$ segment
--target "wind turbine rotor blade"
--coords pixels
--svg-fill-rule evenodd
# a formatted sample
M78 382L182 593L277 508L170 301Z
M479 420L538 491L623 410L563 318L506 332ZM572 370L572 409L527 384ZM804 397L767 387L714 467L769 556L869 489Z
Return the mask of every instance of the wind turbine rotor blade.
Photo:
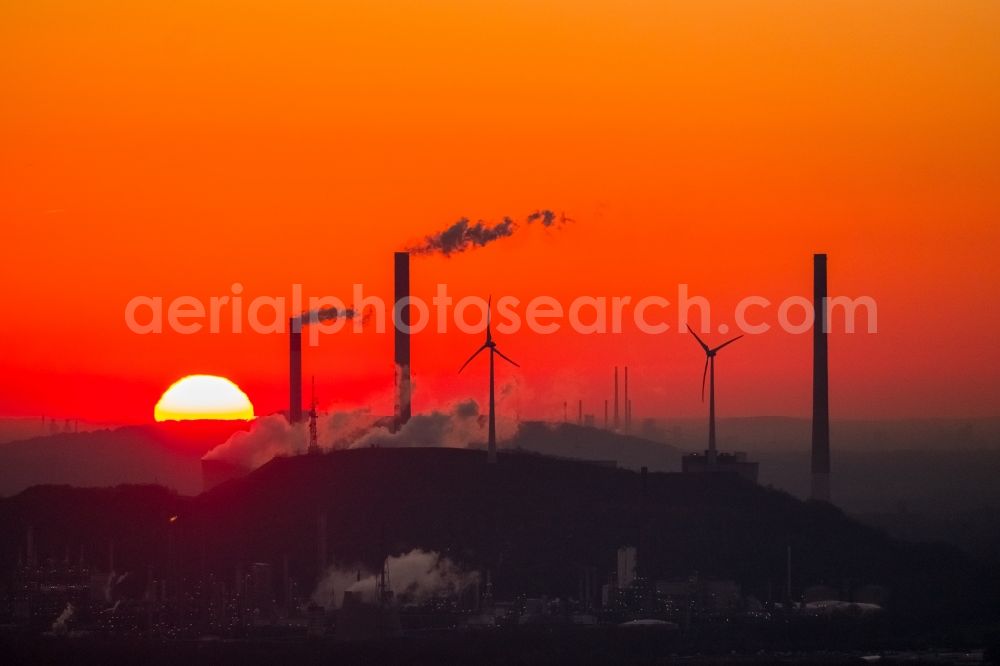
M701 374L701 401L705 403L705 381L708 377L708 358L706 355L705 360L705 368Z
M487 327L486 329L487 341L490 341L492 339L491 330L491 314L492 308L491 304L492 300L492 295L490 294L488 298L487 319Z
M518 363L515 362L504 354L494 347L493 351L502 358L516 367L520 367Z
M720 350L726 346L745 336L744 335L740 335L720 345L712 350L710 351L716 352Z
M477 356L483 351L489 347L485 344L482 346L465 361L459 370L460 374L468 364Z
M709 347L704 343L691 327L690 325L687 325L687 328L689 331L695 338L698 343L707 354L710 350Z

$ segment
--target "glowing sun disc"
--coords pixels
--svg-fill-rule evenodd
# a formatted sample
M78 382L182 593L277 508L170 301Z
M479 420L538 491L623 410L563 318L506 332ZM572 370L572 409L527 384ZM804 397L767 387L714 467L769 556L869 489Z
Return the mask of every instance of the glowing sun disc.
M172 384L163 394L154 409L154 417L156 421L213 419L218 420L249 420L254 418L253 406L247 396L235 383L223 377L208 375L189 375Z

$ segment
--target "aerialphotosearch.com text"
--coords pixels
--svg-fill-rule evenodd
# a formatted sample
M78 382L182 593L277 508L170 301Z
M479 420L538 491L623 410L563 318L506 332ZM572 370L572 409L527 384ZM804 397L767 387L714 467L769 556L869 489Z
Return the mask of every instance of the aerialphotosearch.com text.
M248 298L241 283L232 283L230 293L205 299L186 295L168 299L161 296L135 296L125 305L125 323L131 331L143 335L173 332L186 335L221 332L271 334L300 330L312 346L324 336L344 331L385 333L391 326L413 335L428 330L444 334L453 327L469 335L484 331L489 310L494 332L507 336L527 330L540 335L554 334L566 327L581 335L620 334L630 330L658 336L672 330L684 333L688 326L699 332L727 334L734 331L749 335L762 334L776 328L793 335L811 332L816 314L812 300L795 294L776 302L762 296L746 296L739 300L727 319L713 321L713 310L707 298L691 294L688 283L679 283L672 298L661 295L580 295L568 301L543 294L524 300L508 294L490 298L469 295L457 298L451 295L446 284L439 283L430 301L411 295L396 302L365 293L363 285L354 283L350 300L328 295L304 297L301 284L292 284L291 297L260 295ZM877 304L871 296L833 296L825 299L827 331L877 333Z

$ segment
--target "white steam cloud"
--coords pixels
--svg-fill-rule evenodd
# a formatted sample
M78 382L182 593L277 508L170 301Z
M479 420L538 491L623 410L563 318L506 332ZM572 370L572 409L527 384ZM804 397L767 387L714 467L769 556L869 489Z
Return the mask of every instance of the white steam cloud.
M460 448L484 444L487 437L487 416L481 412L476 400L469 399L454 403L445 409L416 414L396 432L391 431L388 418L379 419L366 408L320 415L317 420L317 442L324 451L373 446L382 447L438 446ZM305 454L308 449L308 423L290 424L283 415L271 415L255 420L250 430L234 433L227 441L208 452L203 458L211 460L220 460L252 470L266 463L276 456ZM500 417L497 424L499 440L509 439L516 433L516 421ZM501 397L510 391L501 386Z
M478 404L472 399L455 403L447 412L435 411L424 414L415 414L395 434L383 425L372 428L352 444L351 448L370 446L397 447L418 446L441 446L457 448L466 447L473 443L483 441L486 416L480 414Z
M120 575L113 571L111 571L104 585L103 590L105 601L110 602L114 601L118 586L128 577L129 573L127 572Z
M52 625L51 632L57 635L65 635L68 631L68 623L75 613L75 608L72 603L68 602L65 608L55 620Z
M421 603L437 597L453 597L461 594L479 582L479 572L467 572L451 560L435 552L414 549L403 555L389 557L386 564L389 586L399 603ZM313 602L328 609L339 608L342 604L345 590L360 595L366 602L374 602L376 598L377 575L367 571L358 569L349 569L331 566L312 595Z
M230 436L228 440L207 453L203 458L211 460L223 460L253 470L278 455L288 455L306 452L308 442L308 434L303 424L290 425L283 415L269 415L255 420L250 430L237 432Z

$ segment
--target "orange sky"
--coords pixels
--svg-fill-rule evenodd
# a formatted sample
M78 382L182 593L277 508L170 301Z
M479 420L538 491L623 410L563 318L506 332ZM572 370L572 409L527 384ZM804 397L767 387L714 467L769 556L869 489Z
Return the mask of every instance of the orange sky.
M124 326L124 304L135 294L218 296L240 281L247 295L286 295L296 281L308 292L347 295L353 282L389 296L392 251L463 216L492 220L548 206L577 220L561 232L530 231L471 254L413 261L414 293L429 298L440 280L456 294L574 295L673 295L682 281L724 313L743 295L809 294L812 251L829 252L831 292L878 299L878 335L836 335L831 343L831 406L835 417L998 415L1000 355L997 297L1000 196L1000 3L971 1L673 2L418 0L413 2L34 0L0 7L0 219L3 223L0 414L148 421L160 392L185 373L220 373L241 385L262 413L285 407L287 356L283 335L134 335ZM619 336L521 335L500 342L524 370L501 370L501 382L517 378L516 407L523 416L561 416L563 399L599 412L616 362L632 366L635 417L699 415L700 355L693 341L673 332L657 338L630 332ZM810 338L774 332L742 341L719 356L719 414L808 414ZM340 336L305 354L325 405L373 401L377 411L391 411L391 335ZM456 333L415 339L416 410L459 396L485 397L485 368L456 377L455 370L480 340Z

